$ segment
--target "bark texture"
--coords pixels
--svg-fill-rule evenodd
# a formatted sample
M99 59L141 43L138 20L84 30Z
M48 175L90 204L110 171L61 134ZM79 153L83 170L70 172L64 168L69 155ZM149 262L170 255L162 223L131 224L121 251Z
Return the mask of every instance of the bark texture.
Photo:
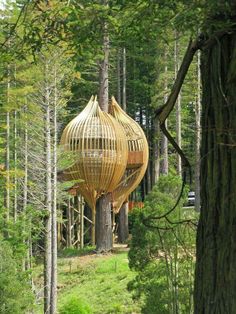
M109 194L101 197L100 198L97 202L96 221L96 251L100 253L110 251L112 248L113 242L112 235L112 231L111 210L111 206Z
M201 210L197 236L197 252L195 286L195 314L203 313L226 314L235 313L236 309L236 200L236 137L235 133L236 119L236 95L235 91L236 81L236 33L229 33L217 40L211 48L203 52L202 61L202 79L203 87L202 110L202 127L201 170Z
M129 236L128 219L128 202L124 202L122 206L119 213L119 224L118 235L118 239L119 243L126 243L126 240L127 242Z

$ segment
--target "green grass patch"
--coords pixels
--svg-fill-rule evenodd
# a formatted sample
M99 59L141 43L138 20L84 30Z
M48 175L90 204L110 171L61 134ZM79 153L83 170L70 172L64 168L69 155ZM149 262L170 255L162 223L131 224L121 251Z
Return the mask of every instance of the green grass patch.
M59 303L59 308L63 308L69 299L73 298L82 300L92 308L92 313L97 314L122 313L123 314L140 313L140 304L134 302L131 293L127 291L127 283L133 278L135 274L129 270L128 264L127 253L121 253L104 256L100 256L94 255L92 259L87 263L81 265L79 262L79 258L73 259L71 263L69 263L68 259L64 259L62 264L59 268L59 282L62 288L59 293L58 299Z
M135 273L130 270L128 264L127 252L120 252L115 254L101 255L92 254L95 248L87 248L88 255L83 249L83 251L71 249L64 250L58 259L58 305L59 313L82 314L108 314L112 313L117 314L121 313L123 314L140 313L141 303L132 299L132 293L127 290L127 283L134 278ZM38 290L43 287L43 276L42 274L43 268L42 264L34 266L34 280ZM42 313L42 306L43 298L38 305L36 313Z

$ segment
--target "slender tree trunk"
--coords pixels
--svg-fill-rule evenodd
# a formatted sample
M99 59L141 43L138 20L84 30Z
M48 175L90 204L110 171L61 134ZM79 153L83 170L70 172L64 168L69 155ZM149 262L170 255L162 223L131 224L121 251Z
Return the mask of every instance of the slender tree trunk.
M7 222L9 220L10 210L10 114L8 110L6 113L6 157L5 161L6 177L6 191L5 202L6 214L6 218ZM10 100L10 94L9 96L10 90L10 78L9 67L8 65L8 69L7 88L7 104L9 104Z
M54 96L53 119L53 127L54 131L53 144L53 156L52 165L53 173L52 190L53 194L52 213L51 212L52 220L52 224L51 228L52 234L52 258L51 281L51 292L50 299L51 297L50 306L50 314L55 314L57 311L57 143L58 139L57 128L57 109L58 101L57 78L57 72L55 66L54 73Z
M66 238L67 248L71 247L72 246L71 231L71 199L69 198L68 197L67 213L67 229Z
M80 248L82 249L84 246L84 208L83 199L82 195L80 195L79 202L79 207L80 223Z
M152 160L149 160L147 169L146 174L146 191L147 195L151 190L152 186L151 172L152 164ZM150 126L149 122L150 120L150 116L146 110L146 127L148 139L149 143L153 143L152 142L153 133L152 135L150 131Z
M195 304L194 314L228 313L235 313L236 305L236 291L235 287L236 279L236 225L236 155L236 138L235 134L236 118L236 95L235 91L236 77L235 59L236 55L236 35L233 30L217 40L213 46L202 52L202 87L203 91L202 102L202 133L201 156L201 208L197 234L197 247L194 300ZM228 2L231 7L232 21L234 21L236 12L235 2ZM213 20L211 25L215 25Z
M197 61L197 72L198 78L197 87L198 85L197 94L197 98L195 110L196 131L195 150L195 209L196 211L200 211L200 152L201 132L200 120L201 114L201 84L200 63L200 52L198 52Z
M28 126L27 117L25 122L24 129L24 177L23 194L23 210L25 213L26 209L28 200ZM25 114L27 109L27 108L25 105Z
M118 238L118 241L121 243L125 243L128 239L129 235L128 220L128 202L124 202L121 208L120 207L119 218ZM123 52L122 75L122 107L125 112L127 108L126 99L126 48L123 48Z
M99 252L106 252L111 250L113 245L112 236L112 230L111 209L110 196L111 195L107 194L100 197L97 202L96 217L96 250ZM103 58L100 63L100 74L99 97L99 104L102 110L108 112L108 77L109 55L109 39L107 23L104 21L103 30L103 54L104 52ZM108 5L108 1L104 0L103 3L105 6Z
M179 147L181 148L181 93L179 93L176 104L176 141ZM175 59L175 80L180 67L179 62L179 45L177 37L177 33L176 31L175 47L174 51ZM182 172L181 156L178 153L177 155L177 174L181 176Z
M168 141L165 135L162 132L161 139L161 153L160 170L160 174L165 175L167 175L169 166L168 163ZM167 84L167 73L168 69L166 65L165 67L165 76L164 89L166 92L164 98L164 103L166 103L168 97L167 92L168 87ZM167 59L167 55L165 53L165 59ZM167 119L165 123L166 125L167 128Z
M142 180L141 183L141 198L143 202L147 193L146 188L146 175L145 175ZM140 105L139 112L139 122L141 127L143 127L143 119L144 121L143 116L143 110L141 106ZM137 194L135 189L134 193L135 191L135 198L137 198Z
M120 50L118 47L117 54L117 99L119 106L121 103L121 69L120 64L121 60L120 55Z
M152 173L152 187L155 185L159 178L160 166L160 160L159 141L159 126L158 121L154 121L153 126L153 147L152 156L153 160Z
M28 160L28 134L27 109L27 105L25 105L24 110L25 114L24 133L24 174L23 195L23 206L22 208L24 213L26 213L28 202L28 165L29 167ZM31 267L31 260L32 254L31 256L32 249L31 232L30 227L28 231L29 231L28 238L24 238L24 241L27 246L27 255L24 260L23 263L23 269L28 271ZM31 226L31 223L28 224ZM24 228L25 230L25 226L24 224ZM31 219L30 216L29 219Z
M45 245L44 250L45 248L44 265L44 313L46 314L50 313L51 288L52 258L52 232L51 228L52 224L52 219L51 215L52 209L52 184L51 175L52 171L51 162L51 136L50 113L50 98L48 82L48 65L46 62L45 77L45 105L44 103L45 111L45 170L46 174L45 175L46 182L45 189L45 216L44 220L45 226L44 233L45 231Z
M167 175L168 173L169 164L168 163L168 141L165 135L162 132L161 139L161 152L160 169L160 174L163 175ZM167 128L167 120L165 123Z
M14 207L13 214L14 222L16 222L17 218L18 202L17 187L18 183L17 176L17 111L14 111L14 173Z
M127 107L126 101L127 103L126 94L126 49L124 46L123 51L123 63L122 70L123 74L122 79L123 77L122 92L122 106L124 111L126 111Z

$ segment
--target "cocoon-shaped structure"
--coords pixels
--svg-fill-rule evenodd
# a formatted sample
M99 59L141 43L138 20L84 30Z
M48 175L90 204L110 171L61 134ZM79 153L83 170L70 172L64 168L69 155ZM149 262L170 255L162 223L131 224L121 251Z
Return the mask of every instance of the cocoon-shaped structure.
M114 191L124 174L126 169L128 156L128 145L125 132L120 123L113 117L109 114L101 110L96 99L93 96L83 111L67 125L62 134L61 143L64 147L64 150L73 153L75 160L74 165L63 171L64 176L66 180L81 180L81 182L76 183L76 187L83 196L91 208L95 210L96 200L103 194Z
M148 145L145 134L139 124L126 114L121 108L116 101L114 97L112 97L112 101L109 110L109 112L124 129L128 145L128 157L127 161L126 170L122 178L117 187L113 190L112 194L113 204L113 208L114 212L119 212L120 208L131 192L138 186L144 175L147 168L148 162L149 152Z

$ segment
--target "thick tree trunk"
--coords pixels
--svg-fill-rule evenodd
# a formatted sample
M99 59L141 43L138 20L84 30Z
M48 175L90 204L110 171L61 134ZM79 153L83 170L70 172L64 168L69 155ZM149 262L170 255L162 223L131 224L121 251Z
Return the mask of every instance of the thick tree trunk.
M112 229L111 210L110 195L108 194L100 197L101 198L97 201L96 214L95 228L96 240L96 248L97 252L107 252L111 250L113 245L112 236ZM102 110L108 112L108 77L109 55L109 38L107 24L108 23L104 22L103 29L103 58L100 63L100 75L99 80L100 78L99 91L99 104ZM102 4L106 5L108 4L108 0L104 0Z
M110 251L112 248L113 243L112 234L111 212L111 207L110 198L109 194L104 196L100 197L98 201L97 201L96 224L96 251L100 253Z
M202 110L202 133L201 164L201 209L197 235L197 249L194 300L195 298L195 314L235 313L236 309L236 215L236 138L235 134L236 118L236 95L235 91L236 81L236 68L235 64L236 52L236 35L232 32L218 39L211 48L203 52L202 61L202 79L203 87Z
M119 213L119 222L118 235L118 239L119 243L126 243L128 239L129 235L128 220L128 202L124 202L122 206Z
M200 152L201 132L200 120L201 114L201 85L200 64L200 52L198 52L198 60L197 65L198 81L197 98L195 110L196 131L196 135L194 136L196 137L195 144L195 209L196 211L200 211Z

